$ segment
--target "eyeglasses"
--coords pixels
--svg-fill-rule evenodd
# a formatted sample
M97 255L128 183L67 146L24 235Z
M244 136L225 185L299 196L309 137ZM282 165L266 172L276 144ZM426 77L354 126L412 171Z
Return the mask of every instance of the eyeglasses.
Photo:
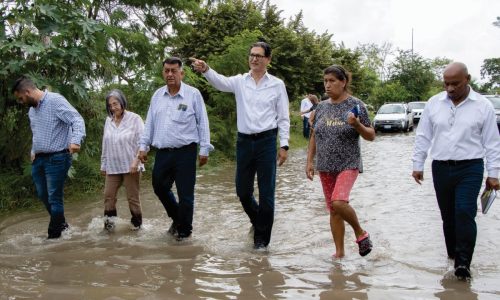
M454 125L455 119L456 108L455 108L452 106L450 106L451 111L451 115L448 120L449 125L452 127Z
M258 60L265 58L267 56L265 56L258 54L251 53L250 52L249 57L250 60L254 58Z

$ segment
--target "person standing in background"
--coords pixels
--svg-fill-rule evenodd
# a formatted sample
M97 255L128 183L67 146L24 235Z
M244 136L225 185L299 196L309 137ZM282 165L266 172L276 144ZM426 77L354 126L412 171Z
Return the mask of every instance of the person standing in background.
M33 136L31 152L32 170L32 175L38 196L51 216L48 228L48 239L59 238L64 230L68 228L64 213L64 185L68 171L72 163L72 154L80 151L80 147L85 135L85 124L83 118L73 106L69 103L65 97L59 94L38 89L30 78L23 76L16 80L12 89L14 95L19 103L30 107L28 115Z
M308 139L309 137L310 127L309 120L311 112L310 109L313 105L310 99L311 94L307 94L304 99L301 100L300 110L301 114L301 117L303 121L303 134L304 138Z
M105 229L112 230L115 225L112 217L117 217L117 211L116 206L118 189L123 184L126 190L127 198L131 215L132 229L136 230L140 228L142 224L142 212L139 194L141 173L145 169L138 157L138 145L139 139L144 130L144 124L142 119L139 115L127 110L127 101L125 95L119 90L112 90L105 98L108 117L106 118L102 143L101 168L101 174L105 176L104 201Z
M455 274L459 279L466 279L471 278L470 267L475 246L477 231L475 219L477 211L477 200L483 179L484 169L483 158L486 158L486 168L487 172L486 187L498 190L500 186L498 176L500 169L500 137L497 129L495 112L491 103L483 96L474 91L469 84L471 78L465 64L458 62L453 62L446 67L443 74L444 86L446 90L430 98L425 107L417 128L413 156L413 169L412 176L419 185L424 179L424 165L428 152L432 160L432 175L435 192L443 223L443 229L448 257L454 260Z
M308 123L309 125L309 133L312 126L314 118L314 111L317 107L319 103L319 100L317 96L312 94L311 93L308 97L312 105L308 110L301 112L303 114L309 113Z

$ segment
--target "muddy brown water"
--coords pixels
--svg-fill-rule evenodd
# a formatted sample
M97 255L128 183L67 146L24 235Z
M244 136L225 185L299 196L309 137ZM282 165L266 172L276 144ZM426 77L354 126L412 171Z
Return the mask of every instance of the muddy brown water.
M129 230L129 213L122 191L118 207L119 218L116 230L111 234L103 231L102 199L99 195L85 203L66 205L67 218L72 228L58 240L45 240L48 217L44 211L15 214L0 220L0 299L295 299L500 299L500 203L494 203L488 215L477 214L478 238L472 266L473 281L460 282L454 278L452 262L447 259L439 214L433 191L430 164L426 164L424 185L418 186L411 178L411 155L415 133L397 134L379 134L375 142L362 142L365 172L359 176L351 195L351 201L364 228L371 233L374 244L372 253L363 258L358 255L352 229L346 228L346 257L341 260L331 260L334 249L318 176L311 182L304 177L305 149L291 150L286 164L278 170L275 222L270 246L267 251L253 251L249 223L235 195L234 182L234 165L200 173L197 179L193 236L189 241L177 242L166 234L170 223L162 206L153 193L150 182L144 182L141 194L144 213L144 227L138 231Z

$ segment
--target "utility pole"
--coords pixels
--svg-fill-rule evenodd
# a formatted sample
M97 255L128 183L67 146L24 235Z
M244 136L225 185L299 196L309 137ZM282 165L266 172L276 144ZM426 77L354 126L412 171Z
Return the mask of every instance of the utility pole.
M413 33L414 29L412 27L411 34L411 53L413 58L413 48L414 50L413 41Z

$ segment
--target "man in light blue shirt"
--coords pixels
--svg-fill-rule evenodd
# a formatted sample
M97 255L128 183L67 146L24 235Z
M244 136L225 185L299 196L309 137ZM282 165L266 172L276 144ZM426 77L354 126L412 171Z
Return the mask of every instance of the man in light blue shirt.
M162 74L167 85L158 89L152 97L145 124L145 128L139 142L139 158L143 163L147 161L147 155L150 145L157 149L152 177L154 191L163 205L169 217L173 220L172 225L168 231L179 240L185 239L191 235L194 204L194 190L196 175L197 143L200 147L198 160L200 168L208 162L208 153L214 149L210 142L210 135L208 118L204 102L201 93L195 88L183 82L184 72L182 68L182 61L175 56L164 60ZM175 181L179 200L178 203L171 189Z
M284 81L268 73L267 68L271 61L271 48L266 42L258 42L251 45L248 56L249 72L229 77L219 74L208 66L203 60L192 58L194 69L202 73L209 83L220 91L234 93L236 101L238 136L237 142L236 191L242 205L254 229L254 248L259 249L266 248L270 241L274 217L276 170L276 164L281 165L287 160L290 121L289 116L289 102ZM259 203L254 198L254 183L256 174L258 179L259 197ZM277 152L277 135L280 140L280 148Z
M30 107L29 112L30 124L33 135L31 152L32 168L32 176L36 187L37 193L50 215L50 221L48 229L48 239L59 238L61 234L68 226L65 219L64 213L63 196L64 184L67 174L72 162L71 154L79 151L81 143L85 135L85 126L83 118L69 102L60 94L40 91L30 78L23 76L16 80L12 90L19 103Z

